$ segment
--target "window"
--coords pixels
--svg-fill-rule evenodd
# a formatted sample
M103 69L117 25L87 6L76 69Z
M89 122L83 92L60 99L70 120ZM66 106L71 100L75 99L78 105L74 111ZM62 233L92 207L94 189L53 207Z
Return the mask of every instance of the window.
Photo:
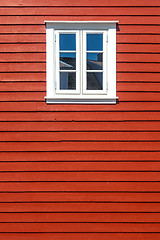
M117 21L111 22L54 22L46 21L47 52L47 90L46 103L86 103L88 104L93 103L97 104L112 103L112 104L116 103L116 25Z

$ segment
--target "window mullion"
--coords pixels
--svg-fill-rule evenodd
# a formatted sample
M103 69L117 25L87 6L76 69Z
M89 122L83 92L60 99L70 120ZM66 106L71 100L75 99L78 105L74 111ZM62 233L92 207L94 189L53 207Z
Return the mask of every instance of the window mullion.
M84 30L82 33L82 45L83 43L82 50L82 73L83 77L82 82L82 93L86 92L85 91L86 85L86 33Z
M80 67L80 94L84 93L83 92L83 69L84 71L83 66L83 56L84 58L83 53L83 31L81 30L79 30L79 39L80 53L79 59L80 63L79 65Z
M80 31L78 30L76 34L76 79L77 93L80 94L81 84L81 73L80 58L81 54L80 39Z

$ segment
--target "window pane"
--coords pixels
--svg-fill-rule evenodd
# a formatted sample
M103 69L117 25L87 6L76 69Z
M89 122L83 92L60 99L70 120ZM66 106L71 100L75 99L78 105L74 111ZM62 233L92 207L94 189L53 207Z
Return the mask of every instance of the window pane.
M60 72L60 90L76 90L76 73L74 72Z
M103 68L103 53L87 53L87 70L102 70Z
M103 34L87 34L87 51L103 51Z
M87 73L87 90L103 90L103 73L99 72L90 72L92 73Z
M59 40L60 50L69 50L76 51L76 34L60 34L59 36Z
M60 70L76 70L76 53L60 53Z

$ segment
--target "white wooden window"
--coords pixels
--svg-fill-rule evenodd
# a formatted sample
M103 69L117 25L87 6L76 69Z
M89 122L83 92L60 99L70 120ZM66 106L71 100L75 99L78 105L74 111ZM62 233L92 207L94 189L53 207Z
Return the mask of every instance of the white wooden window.
M108 103L115 104L117 99L116 94L116 21L112 22L54 22L46 21L47 54L47 90L46 103L88 103L101 104Z

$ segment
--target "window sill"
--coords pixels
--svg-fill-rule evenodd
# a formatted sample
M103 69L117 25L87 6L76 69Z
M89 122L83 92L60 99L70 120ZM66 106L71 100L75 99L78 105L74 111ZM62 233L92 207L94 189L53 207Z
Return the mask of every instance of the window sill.
M116 104L118 99L118 97L113 98L99 99L84 99L86 98L80 99L74 99L70 98L66 99L60 98L61 99L57 98L53 98L45 97L46 103L49 104Z

